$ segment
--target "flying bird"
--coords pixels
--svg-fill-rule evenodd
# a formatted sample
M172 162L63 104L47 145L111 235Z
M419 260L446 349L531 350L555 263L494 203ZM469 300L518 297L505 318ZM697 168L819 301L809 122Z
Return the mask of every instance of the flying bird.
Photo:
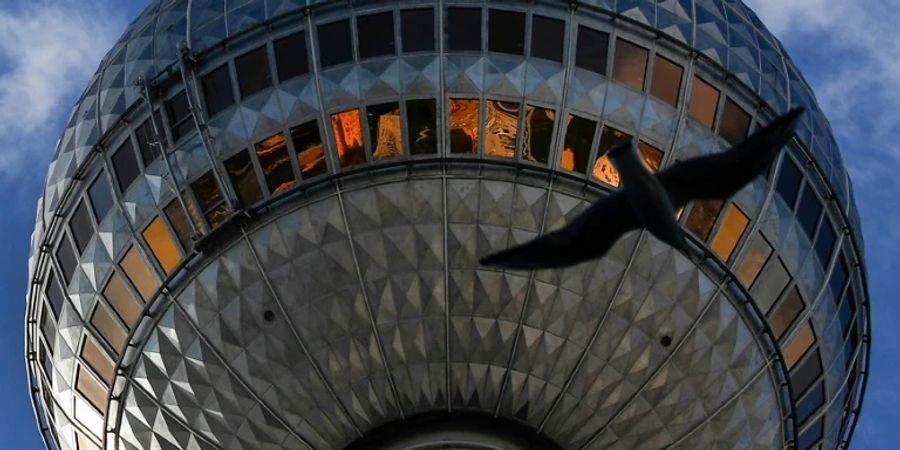
M681 251L686 250L683 232L676 222L675 211L692 201L728 198L767 170L791 136L794 123L803 112L803 108L797 108L788 112L726 152L694 158L676 163L657 174L650 173L643 165L631 140L612 149L608 155L621 175L622 189L610 194L595 202L563 228L536 238L521 245L498 252L482 259L481 265L526 270L567 267L586 260L602 257L621 235L633 229L645 228L660 240Z

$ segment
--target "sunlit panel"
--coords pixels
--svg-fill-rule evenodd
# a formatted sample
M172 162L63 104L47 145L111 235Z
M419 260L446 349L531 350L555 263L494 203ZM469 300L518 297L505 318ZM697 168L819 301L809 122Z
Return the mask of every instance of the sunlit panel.
M637 90L643 90L648 58L648 50L632 43L621 39L617 39L615 45L613 68L613 79Z
M728 261L736 246L746 229L750 219L732 202L726 211L723 220L711 242L710 247L715 254L723 261Z
M590 155L593 138L597 124L595 121L569 114L567 118L567 124L566 131L562 153L560 157L560 168L567 170L585 173L587 169L588 159Z
M714 123L719 97L719 91L698 77L694 76L688 113L690 117L696 120L708 128L712 128Z
M142 306L139 301L132 293L126 285L124 280L119 276L117 272L113 272L103 291L103 295L113 309L125 323L129 327L134 326L139 318Z
M795 320L803 310L805 306L798 288L796 287L787 291L787 293L780 303L773 310L768 318L769 324L776 339L780 339L784 332L788 330Z
M556 114L555 110L528 105L526 109L525 124L525 128L523 134L523 158L527 160L535 161L546 164L549 160L549 156L552 145L553 129Z
M111 384L115 374L113 362L108 358L103 350L101 350L96 341L91 336L86 336L80 355L85 361L107 384Z
M348 167L366 162L361 124L360 113L358 109L351 110L331 115L331 122L337 153L339 164L342 167Z
M291 188L296 184L291 162L291 157L288 152L286 141L284 134L278 133L256 144L255 149L258 160L266 182L267 188L270 194L274 194L282 192Z
M153 295L158 287L158 282L140 253L136 246L132 246L127 252L125 256L120 263L120 266L124 271L126 275L145 302L149 300Z
M489 100L486 104L485 145L485 155L508 158L515 158L517 133L520 107L518 103Z
M449 102L449 127L451 153L473 154L477 153L478 147L478 139L480 119L479 108L479 101L475 99L451 99Z
M407 120L410 153L414 155L423 154L433 154L437 152L436 111L436 103L434 99L426 99L422 100L410 100L406 102Z
M327 172L327 163L325 157L324 149L318 127L317 122L313 121L295 127L290 130L292 142L296 153L302 178L310 178Z
M95 444L85 435L76 431L77 439L77 450L100 450L100 448Z
M95 308L90 320L91 324L96 328L100 335L119 356L126 345L127 338L126 331L120 326L107 307L100 303L98 303Z
M247 150L243 150L224 161L224 165L239 201L245 208L251 206L262 198L262 193L252 161Z
M74 413L75 417L85 428L85 429L99 439L103 434L103 413L100 412L80 397L76 396L74 398Z
M789 370L796 364L815 342L815 336L812 329L811 323L807 320L799 329L796 333L782 348L785 363Z
M403 155L403 130L401 124L401 115L398 102L366 106L367 119L374 160L379 160Z
M750 289L750 293L763 313L767 313L776 300L780 297L784 289L790 281L791 277L780 258L776 257L771 257L760 272L757 282L754 283Z
M166 274L170 274L182 260L182 255L175 243L161 216L156 216L142 233L144 239L156 260Z

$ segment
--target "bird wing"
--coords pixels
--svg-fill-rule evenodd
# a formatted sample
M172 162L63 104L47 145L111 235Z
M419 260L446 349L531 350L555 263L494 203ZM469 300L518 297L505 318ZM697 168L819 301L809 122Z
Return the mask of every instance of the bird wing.
M665 189L674 208L680 208L692 200L728 198L755 178L765 172L792 135L794 121L803 113L803 108L796 108L777 118L770 124L755 133L742 142L726 152L694 158L675 164L657 175L659 180Z
M564 267L576 264L585 260L602 256L624 232L639 227L637 219L627 201L620 192L615 192L595 202L563 228L538 237L528 242L496 253L481 259L481 265L523 270Z

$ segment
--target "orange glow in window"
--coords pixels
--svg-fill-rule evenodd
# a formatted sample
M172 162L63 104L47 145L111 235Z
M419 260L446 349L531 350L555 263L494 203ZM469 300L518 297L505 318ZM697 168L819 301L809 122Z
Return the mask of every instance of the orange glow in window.
M348 167L366 162L360 118L360 113L358 109L354 109L331 115L331 122L339 161L341 167Z

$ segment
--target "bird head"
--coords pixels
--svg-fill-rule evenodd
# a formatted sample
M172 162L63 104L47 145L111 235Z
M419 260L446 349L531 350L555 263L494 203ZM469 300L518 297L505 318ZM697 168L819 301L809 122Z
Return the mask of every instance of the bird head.
M607 155L615 166L619 168L624 158L633 159L636 155L632 138L627 138L616 144L608 151Z

